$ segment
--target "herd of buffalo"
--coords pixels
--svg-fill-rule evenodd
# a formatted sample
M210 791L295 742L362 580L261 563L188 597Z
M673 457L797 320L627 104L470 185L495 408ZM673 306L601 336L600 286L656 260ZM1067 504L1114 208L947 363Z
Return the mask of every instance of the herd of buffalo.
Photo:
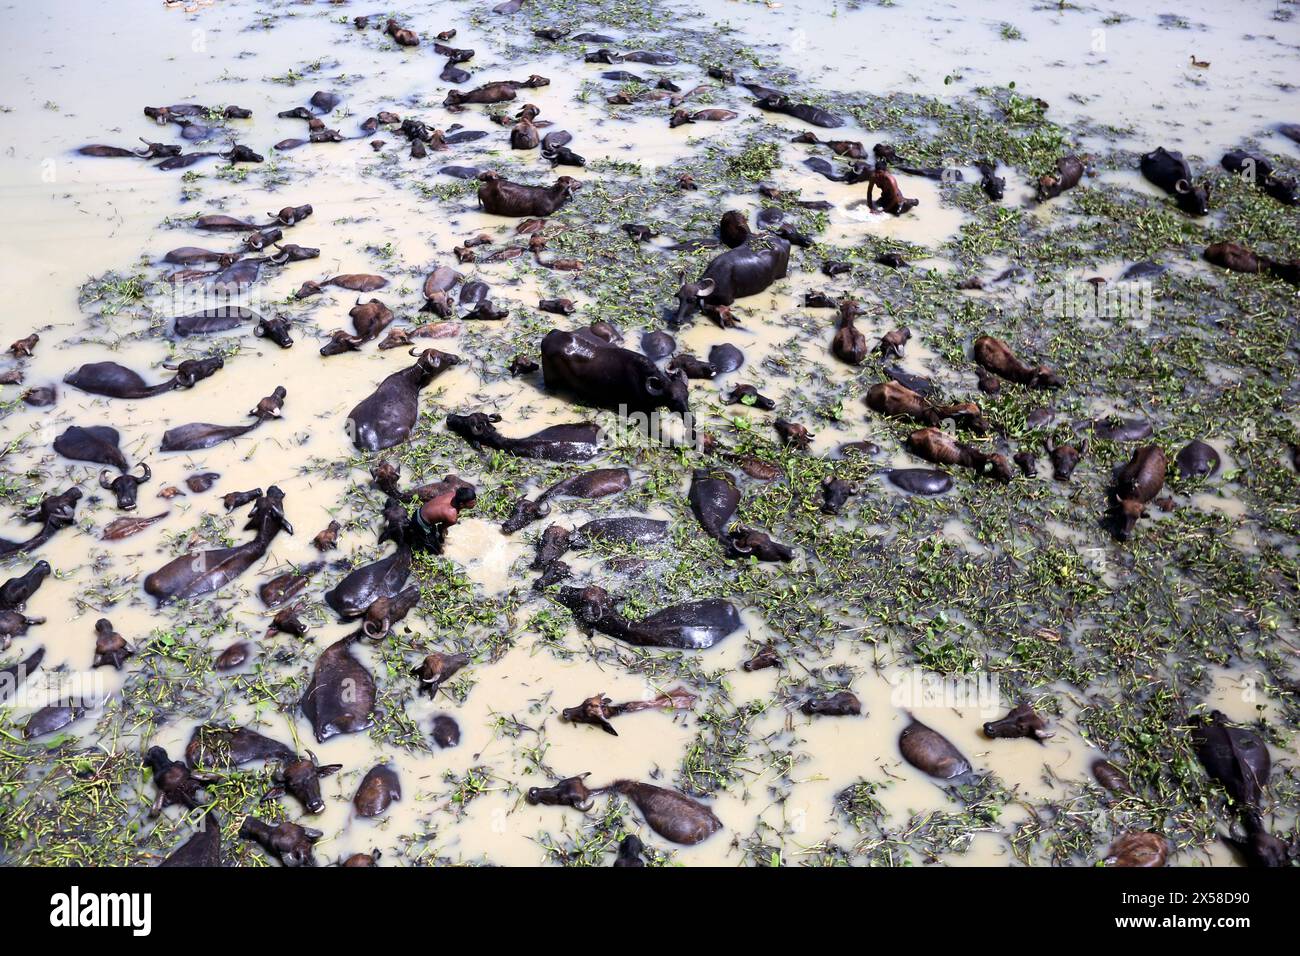
M717 346L705 360L679 350L673 334L700 312L728 330L740 325L732 307L788 278L792 246L815 246L773 206L755 217L719 209L718 252L696 278L683 275L676 299L630 349L621 331L604 321L550 330L536 344L536 355L514 355L509 370L585 407L681 415L690 444L759 478L772 478L770 463L733 452L694 425L691 385L740 368L747 358L735 345ZM379 540L393 545L384 558L351 569L322 596L331 611L356 628L321 651L299 706L319 742L372 727L376 679L352 651L358 641L380 642L421 600L411 572L418 551L438 553L459 515L477 504L474 485L458 476L407 488L395 463L377 456L371 479L384 499ZM902 356L913 332L900 326L872 345L856 326L859 302L809 289L803 305L836 312L827 330L827 353L851 367L877 360L889 380L869 386L864 401L872 413L916 426L904 441L918 466L883 470L882 478L904 494L931 496L950 492L959 474L1006 483L1039 476L1034 448L1010 449L975 400L946 400L929 380L887 363ZM320 351L323 359L379 341L379 348L409 348L414 363L393 372L338 422L359 452L380 453L408 441L418 421L420 392L462 359L412 341L439 335L438 323L506 319L487 284L440 264L423 283L424 309L438 320L396 327L394 313L378 298L356 301L349 330L333 331ZM640 647L705 651L742 629L741 611L726 599L692 600L632 620L619 611L620 600L598 585L572 586L564 555L597 542L645 545L668 540L670 522L637 515L594 519L573 529L553 523L537 536L535 587L567 608L580 628ZM201 807L214 772L269 761L275 786L313 815L324 808L319 779L340 769L250 729L210 723L196 728L180 762L155 745L143 758L157 792L152 810ZM1127 458L1114 463L1103 520L1117 540L1129 540L1151 506L1173 509L1162 493L1171 466L1183 477L1212 477L1221 465L1214 446L1194 440L1169 458L1145 420L1107 417L1045 443L1052 479L1068 483L1094 437L1134 446ZM446 414L445 427L475 448L576 466L560 482L515 502L500 530L510 536L547 517L556 498L600 499L629 489L628 469L584 466L602 453L602 428L582 418L529 433L486 409ZM206 215L191 222L199 234L239 236L233 248L179 247L163 256L173 282L239 290L262 280L265 273L317 259L320 251L285 241L286 232L314 213L303 204L261 218ZM259 562L280 533L293 534L282 489L274 486L224 495L225 511L250 506L241 544L180 555L144 576L143 590L161 606L218 592ZM1259 735L1215 713L1191 731L1195 752L1237 806L1245 836L1231 838L1251 864L1282 865L1295 853L1263 825L1259 802L1270 772L1269 750ZM475 237L454 250L460 264L531 254L547 269L579 269L582 263L545 257L545 221L571 202L583 184L567 174L544 186L513 182L491 169L448 165L444 173L478 180L478 205L487 214L514 219L527 244L484 253L490 237ZM589 787L586 773L525 791L527 803L587 810L600 794L627 798L658 837L679 845L699 844L724 826L707 805L676 790L629 779ZM129 538L164 516L136 516L139 488L154 477L148 461L129 461L111 424L83 424L61 430L52 447L62 458L102 466L97 481L124 513L101 531L107 541ZM888 215L920 215L917 200L906 197L893 171L941 179L946 172L907 162L890 145L821 139L807 132L793 142L829 148L847 167L810 157L808 167L840 183L865 183L868 209ZM325 124L343 97L321 91L279 116L307 122L307 136L275 143L278 152L354 138L404 137L415 159L492 135L453 123L442 129L388 111L366 119L352 138ZM82 155L157 160L160 170L180 169L214 156L235 164L263 161L250 147L185 152L215 135L214 124L250 119L248 109L182 104L144 109L148 119L177 130L181 144L145 141L142 150L91 144ZM796 550L735 521L742 494L725 467L696 467L687 494L691 511L728 560L790 562ZM110 400L149 400L229 372L219 354L163 365L167 377L144 374L114 361L91 362L66 372L64 386ZM991 335L978 335L969 351L980 389L1062 390L1071 383L1051 365ZM475 104L501 104L550 81L538 76L462 89L474 51L448 46L457 31L447 29L431 43L451 89L442 105L451 119ZM168 332L178 340L246 330L285 349L295 344L289 319L225 306L172 318ZM288 396L279 386L236 424L182 423L159 437L158 453L204 450L276 424ZM906 763L940 780L962 782L976 771L945 736L912 717L897 741ZM1180 154L1159 149L1140 157L1137 169L1189 216L1206 215L1211 195ZM24 540L0 540L0 557L30 554L74 524L83 489L74 486L46 496L27 517L38 529ZM321 831L293 822L271 823L250 815L238 831L288 866L311 864ZM274 631L303 635L301 595L323 562L295 567L259 586ZM0 639L6 648L43 619L23 614L52 568L43 560L0 586ZM586 164L532 104L522 107L502 141L514 150L538 149L555 166ZM600 694L563 711L562 719L617 734L611 720L639 709L688 710L695 698L681 687L653 699L617 704ZM715 69L713 79L748 88L756 106L824 129L842 126L841 116ZM1231 242L1206 248L1205 259L1216 266L1300 283L1300 261L1274 261ZM1265 158L1234 150L1222 162L1282 204L1297 205L1297 182L1277 174ZM365 774L353 802L360 817L378 817L402 795L394 768L381 763ZM538 36L600 45L585 58L593 63L672 65L670 54L610 50L611 37L541 29ZM669 125L734 120L734 110L682 108L690 93L665 80L644 96L664 101ZM1121 835L1107 858L1116 865L1162 865L1169 849L1158 834ZM1046 720L1025 702L983 728L987 737L1051 738ZM411 681L431 697L473 656L432 652L411 668ZM176 849L162 865L219 865L221 827L209 824ZM1079 185L1089 160L1069 154L1035 184L1039 203ZM383 275L348 273L302 282L299 299L333 287L367 296L389 284ZM103 618L95 626L95 666L126 667L135 648ZM84 701L43 707L25 725L29 737L53 734L85 714ZM823 514L831 521L861 489L833 476L820 487ZM858 697L844 691L802 705L809 716L860 714ZM398 22L358 17L357 29L381 28L403 48L429 41ZM1001 201L1006 184L992 159L971 157L989 201ZM785 446L807 450L814 436L800 423L776 417L770 424ZM774 410L778 402L743 384L722 397L758 411ZM6 696L42 663L41 649L4 670ZM34 333L10 348L19 364L3 380L16 385L40 338ZM1093 773L1108 790L1129 791L1120 768L1098 760ZM454 718L443 715L431 729L439 746L456 746L461 734ZM28 388L22 398L37 408L58 404L58 390L48 385ZM643 866L641 840L628 835L614 865ZM779 650L768 644L743 665L750 671L782 665ZM334 521L312 539L321 553L336 548L340 525ZM251 651L240 643L223 652L217 668L237 668ZM207 491L219 475L199 472L184 481L191 492ZM539 308L563 317L576 309L569 299L548 299ZM836 456L877 452L870 442L842 445ZM352 855L343 865L372 865L378 853ZM627 235L644 242L652 230L627 222ZM1049 408L1030 413L1035 428L1051 422ZM848 266L826 261L825 275L840 275Z

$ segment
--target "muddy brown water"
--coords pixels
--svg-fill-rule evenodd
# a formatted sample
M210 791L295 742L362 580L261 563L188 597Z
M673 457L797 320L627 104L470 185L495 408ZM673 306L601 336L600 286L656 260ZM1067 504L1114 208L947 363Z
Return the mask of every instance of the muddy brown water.
M225 248L229 237L170 227L170 220L215 211L256 218L285 204L312 202L316 215L286 233L286 240L322 249L321 259L268 274L256 294L274 312L304 279L369 270L396 278L379 296L410 320L423 273L469 234L508 236L512 223L479 213L469 198L440 203L373 172L404 150L393 136L380 157L361 139L279 155L240 178L188 178L129 160L94 160L72 154L84 142L132 145L137 137L177 140L139 115L142 105L181 102L239 103L256 118L231 124L254 149L303 132L301 122L274 118L318 89L338 88L347 98L330 123L352 136L360 119L386 108L435 116L444 88L433 53L385 50L337 21L365 10L353 5L220 3L177 9L152 0L102 4L55 1L6 7L8 51L0 61L0 193L5 209L0 274L8 303L0 323L3 343L39 328L37 355L23 362L25 386L3 386L5 403L29 385L57 384L60 400L50 409L13 408L3 420L7 481L31 481L27 496L75 482L92 494L96 469L58 458L50 442L66 425L109 423L120 430L129 459L150 461L155 480L142 488L138 515L168 512L164 521L123 542L104 542L98 534L116 516L110 499L81 504L77 525L38 552L58 571L30 605L50 622L14 647L47 646L47 668L88 669L94 620L106 614L122 634L139 642L156 629L195 623L155 610L138 585L229 491L279 484L298 534L277 539L263 560L218 597L234 626L210 639L213 651L264 629L267 615L253 593L265 576L316 557L309 539L334 516L364 519L341 535L339 555L373 550L373 518L341 505L351 477L325 477L306 463L345 461L353 453L340 422L383 376L411 362L404 350L365 350L324 360L316 352L325 332L344 326L354 295L332 290L306 308L287 352L246 334L222 335L227 369L193 389L139 402L100 399L61 385L63 374L81 363L111 358L159 379L175 348L130 307L102 322L77 304L85 279L110 272L161 277L161 254L180 244ZM965 87L1019 78L1052 104L1057 120L1102 119L1126 128L1119 145L1158 142L1210 156L1276 121L1277 84L1293 79L1294 49L1265 8L1184 1L1188 29L1164 29L1147 17L1098 27L1098 17L1027 18L1025 4L914 4L856 9L824 3L764 5L702 0L690 16L734 25L730 39L765 48L817 88L852 89L864 70L875 87L943 95L945 70ZM665 689L585 655L586 641L561 611L573 656L563 661L523 637L498 661L477 664L467 700L409 701L408 715L424 728L436 713L453 713L464 734L456 749L414 754L356 734L313 746L322 763L342 763L346 770L322 783L328 809L311 823L327 833L318 855L329 860L380 847L386 863L432 859L529 865L546 861L539 834L582 831L578 812L528 806L503 784L542 785L519 741L498 732L499 714L544 724L545 761L562 772L646 779L677 766L699 729L694 716L646 713L619 720L619 737L559 724L557 711L600 690L617 701L649 697ZM867 708L863 719L813 719L770 705L754 732L802 755L790 800L772 801L761 762L710 802L730 835L765 830L789 863L847 834L832 797L862 776L887 776L892 785L878 795L892 822L955 807L947 793L902 762L895 741L907 719L895 689L910 673L845 627L829 665L850 662L862 673L852 688ZM581 83L610 68L545 57L526 63L507 61L490 16L475 22L462 4L425 4L406 19L425 32L456 25L454 45L476 47L475 79L543 73L553 84L522 95L575 133L574 147L591 160L636 160L645 170L687 157L710 135L737 136L744 123L668 130L662 123L612 122L576 99ZM976 706L914 705L915 713L1025 797L1051 796L1061 780L1083 782L1097 753L1066 714L1049 744L987 741L978 728L1008 702ZM775 182L833 202L827 239L848 244L871 233L936 247L958 231L964 216L928 180L902 177L924 214L897 218L849 211L860 190L806 174L800 149L785 145ZM463 405L491 405L517 426L525 409L531 428L582 417L569 405L508 379L485 383L479 366L444 373L420 400L425 416ZM697 319L678 339L697 356L719 342L742 341L748 366L737 376L778 397L786 386L755 371L789 339L793 329L766 318L798 309L791 282L743 302L749 323L742 337ZM488 597L527 587L515 567L532 549L528 535L502 536L495 524L470 516L450 532L446 555ZM235 422L276 384L289 390L283 420L208 451L164 455L155 450L165 428L188 421ZM735 701L769 701L776 671L742 672L738 666L767 636L762 618L746 611L745 630L701 661L707 670L726 672ZM355 819L349 802L361 775L382 758L401 774L405 798L378 821ZM256 706L228 693L214 719L254 722L279 739L312 740L306 719ZM1012 858L1004 835L1023 812L1014 806L946 864L1005 864ZM503 133L473 108L457 118L494 139L447 155L446 162L487 163L501 155ZM484 792L460 815L446 804L444 777L491 768ZM156 742L179 754L194 721L165 724L146 740L118 737L104 746L139 751ZM687 864L735 864L743 857L729 835L676 853ZM1225 670L1216 680L1218 706L1238 720L1256 715L1239 692L1245 674ZM213 491L161 501L156 491L203 470L222 474ZM917 374L946 374L921 334L911 340L902 366ZM860 327L871 342L896 322L868 291ZM527 275L500 291L511 304L530 304L544 291ZM1240 510L1229 485L1195 497L1195 507ZM854 374L825 353L806 351L807 361L832 380ZM94 588L108 568L123 581L106 608ZM275 81L317 57L323 66L294 84ZM978 548L958 519L943 532L956 545ZM313 631L317 648L346 632L332 621ZM1016 22L1026 38L1008 43L997 34L1000 22ZM72 728L88 745L95 741L94 714ZM22 535L15 509L6 509L0 534ZM98 670L109 696L120 690L123 674ZM1216 846L1181 862L1227 862ZM1237 38L1247 30L1264 36L1244 57ZM833 135L873 142L872 133L849 126ZM827 431L811 451L828 453L840 438ZM27 566L22 558L0 564L3 578ZM193 355L209 345L195 339L175 346ZM1207 73L1187 65L1190 55L1213 62ZM916 465L908 454L890 452L894 465ZM277 18L274 30L258 26L263 11ZM456 337L427 343L456 352ZM735 198L734 208L757 208L751 196ZM364 645L356 654L374 667L377 657ZM888 36L884 45L859 42L867 34ZM1152 71L1165 95L1150 96ZM806 127L768 116L794 133Z

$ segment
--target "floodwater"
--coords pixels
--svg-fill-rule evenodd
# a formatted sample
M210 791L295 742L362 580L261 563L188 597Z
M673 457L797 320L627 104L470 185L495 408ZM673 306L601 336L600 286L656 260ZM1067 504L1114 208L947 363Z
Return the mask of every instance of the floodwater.
M475 209L472 194L443 200L420 188L448 185L436 167L510 158L503 129L484 122L481 106L449 118L439 108L441 59L427 48L433 32L455 26L454 46L474 48L473 81L542 74L553 81L520 94L575 135L574 148L594 163L634 162L646 172L688 158L714 136L739 136L745 122L667 129L666 122L610 121L601 104L581 101L584 86L610 67L551 56L511 60L507 44L528 37L527 5L517 23L492 15L485 4L414 4L402 20L427 38L419 50L397 50L376 31L353 30L364 4L157 1L12 3L5 10L7 54L0 59L1 342L41 334L34 356L22 361L23 385L4 385L3 458L10 505L0 515L0 537L24 538L18 503L77 483L87 496L76 523L35 554L57 571L28 605L49 622L16 641L7 658L44 644L47 671L84 672L91 664L94 621L109 616L117 630L140 646L158 632L209 630L199 641L213 654L250 639L258 650L241 670L213 677L220 687L203 717L187 714L138 734L101 720L103 705L68 729L83 745L137 753L156 743L178 757L199 719L246 724L345 768L322 783L327 809L309 823L325 832L316 854L324 862L379 848L385 864L435 861L527 865L556 862L546 845L562 833L577 843L589 819L574 809L528 806L520 794L557 776L591 772L590 783L637 778L667 785L702 730L697 714L653 711L620 718L617 737L560 722L558 711L599 691L618 702L652 697L669 687L595 653L612 638L583 636L565 612L529 590L532 538L545 524L508 537L472 512L450 531L444 557L467 576L482 602L512 595L521 604L501 627L518 631L505 653L475 658L462 699L403 696L408 718L425 731L436 714L451 714L462 728L460 745L418 751L357 734L316 744L302 714L268 706L240 676L275 674L276 650L301 639L262 639L270 614L256 596L257 584L291 566L318 559L310 538L334 517L344 524L337 551L324 557L364 560L379 554L377 497L348 496L363 470L330 468L354 456L342 420L386 375L412 362L405 350L374 347L322 360L318 350L356 296L330 289L300 304L290 297L303 281L357 271L387 276L378 296L409 326L419 323L420 281L469 235L512 236L512 223ZM729 24L725 43L758 50L813 90L904 90L938 96L1014 81L1068 123L1109 123L1112 146L1137 148L1156 142L1214 161L1220 151L1253 136L1295 156L1295 146L1268 131L1279 118L1294 118L1295 25L1271 19L1271 6L1185 1L1174 27L1151 15L1108 22L1103 11L1073 8L1057 15L1021 3L904 3L891 6L788 2L782 6L703 0L682 11L681 24ZM757 704L750 737L764 742L738 780L709 800L725 831L696 847L675 848L646 829L634 811L626 818L656 848L686 865L737 865L754 861L739 835L761 834L788 864L854 837L834 796L865 777L891 781L877 795L893 828L931 813L958 812L951 793L904 763L895 742L911 710L1026 802L1085 785L1100 755L1072 719L1068 705L1047 742L989 740L979 730L1012 703L972 691L967 700L926 700L905 690L918 675L886 647L863 642L851 621L817 669L847 668L863 705L861 718L808 718L772 694L777 680L796 686L815 664L745 673L739 665L771 637L762 616L744 609L744 632L699 655L702 671L723 675L734 705ZM262 220L268 210L311 202L311 219L286 230L285 240L321 249L320 259L265 272L253 294L259 310L292 316L295 347L283 350L242 330L207 338L168 338L165 319L174 313L160 259L172 247L194 245L225 249L231 237L188 229L185 218L210 212ZM260 563L224 590L183 610L156 609L140 589L145 575L193 545L213 515L227 541L244 540L242 511L226 517L220 496L244 489L278 485L296 534L279 536ZM510 353L485 357L477 336L498 335L467 322L453 336L416 342L475 359L441 375L421 398L422 415L489 407L502 415L508 435L584 418L584 411L501 373ZM235 138L269 157L233 175L216 159L166 174L133 159L92 159L74 154L78 145L133 145L138 137L178 142L175 128L154 127L140 108L168 103L240 104L253 120L231 120ZM866 235L937 248L959 231L966 214L944 202L935 182L899 177L923 214L896 218L847 209L862 189L816 178L801 166L806 148L783 144L774 183L835 204L828 216L826 242L859 242ZM781 400L791 383L765 379L762 368L795 336L803 287L786 282L743 302L744 332L720 329L702 318L677 336L682 349L702 356L722 341L743 344L747 366L726 381L753 383ZM96 485L97 467L61 459L52 438L69 425L113 424L130 462L149 461L137 515L167 514L147 530L122 541L103 541L104 525L120 515ZM192 389L143 400L100 399L62 384L63 375L82 363L111 359L161 381L161 363L221 348L226 367ZM489 138L436 156L410 176L390 175L405 163L405 144L395 134L377 154L356 129L383 108L489 131ZM287 389L284 415L240 439L195 453L160 453L157 445L167 427L196 420L233 424L278 384ZM305 132L301 120L275 118L322 88L345 98L328 120L350 140L271 155L270 143ZM1007 836L1027 812L1015 803L944 862L947 866L1013 862ZM357 819L350 805L365 770L383 760L397 768L404 798L379 821ZM531 274L510 264L477 267L499 301L520 313L550 292ZM90 277L144 275L153 290L142 299L100 312L104 302L77 302ZM951 375L919 329L899 364L942 383ZM869 342L900 323L884 301L865 289L860 325ZM805 377L846 382L855 373L828 354L804 347ZM1187 505L1250 519L1229 485L1198 494ZM555 655L524 623L548 605L566 629ZM411 666L433 648L417 612L405 623L405 660ZM316 611L306 661L350 628ZM156 496L194 473L220 472L213 490L165 499ZM632 512L613 499L560 509L565 521ZM1215 682L1229 717L1248 719L1255 708L1231 707L1242 674L1228 669ZM26 386L55 385L58 400L45 410L14 403ZM958 519L943 526L943 538L976 555L983 550ZM772 786L778 754L794 760L793 786L777 799ZM138 663L94 672L113 699ZM1230 862L1221 846L1182 854L1181 864ZM320 595L341 574L331 567L313 579L307 597L321 608ZM810 453L829 454L847 436L827 428ZM476 778L476 797L462 805L448 781ZM706 78L693 64L670 71L685 89ZM886 430L868 420L851 437L884 443ZM850 124L833 136L873 143L881 137ZM378 651L362 642L354 653L374 671L382 668ZM572 559L575 578L600 571L596 559ZM916 466L909 454L886 449L881 463ZM793 134L808 128L791 118L763 117ZM27 557L0 563L0 579L28 566ZM528 158L535 182L550 178L549 164ZM410 689L406 675L381 671L379 681ZM1024 182L1008 183L1008 202L1030 195ZM756 196L740 196L728 206L758 208Z

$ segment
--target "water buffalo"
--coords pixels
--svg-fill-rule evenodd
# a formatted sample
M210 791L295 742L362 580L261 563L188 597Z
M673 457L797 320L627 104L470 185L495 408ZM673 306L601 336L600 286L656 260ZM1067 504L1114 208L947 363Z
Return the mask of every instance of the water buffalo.
M689 414L687 381L685 375L665 375L644 355L605 342L597 337L552 329L542 340L541 349L543 376L548 388L567 391L593 404L617 410L623 407L633 411L648 413L662 407L685 416Z
M113 492L119 509L129 511L134 510L137 504L138 486L151 480L151 471L147 463L141 462L136 466L140 471L139 476L124 472L114 478L109 470L102 470L99 476L100 487Z
M35 670L39 668L45 656L45 647L40 647L26 658L20 661L0 669L0 704L8 702L17 690Z
M172 378L152 386L146 384L139 374L114 362L88 363L68 373L63 381L82 391L114 398L136 399L160 395L178 388L188 388L213 374L225 365L220 355L203 359L183 361L177 364L164 364L163 367L176 373Z
M562 479L549 487L533 500L523 497L517 500L510 516L502 525L503 534L512 534L529 524L549 514L551 498L574 497L594 500L622 492L630 486L630 474L626 468L606 468L583 472Z
M996 176L996 162L992 160L981 160L974 164L981 175L981 188L990 199L996 202L1003 200L1005 189L1005 178Z
M486 171L477 175L482 184L477 192L479 207L491 214L510 217L547 217L559 210L582 187L579 182L568 176L559 177L550 187L528 186L511 182L502 178L496 172Z
M112 666L115 670L120 670L128 658L134 655L135 650L125 638L115 630L110 620L102 617L95 624L96 637L92 662L92 667Z
M932 463L969 468L981 477L988 477L1004 483L1009 483L1014 475L1005 456L999 453L987 453L957 440L943 430L931 427L917 430L908 437L906 444L911 452Z
M299 801L310 814L317 814L323 811L325 806L319 783L320 779L342 770L342 764L319 765L314 755L309 750L306 757L298 757L285 763L274 771L271 778L274 785L262 798L263 802L287 793Z
M283 386L277 386L269 396L263 397L248 414L255 420L245 425L224 426L207 423L190 423L169 429L165 433L160 447L160 451L188 451L204 449L251 432L267 421L279 417L287 394Z
M145 754L143 765L151 770L154 784L158 792L151 808L150 815L156 817L168 806L177 805L192 809L199 805L198 794L205 784L213 782L217 777L206 773L197 773L184 763L170 759L165 749L159 746L153 746Z
M182 337L218 333L238 328L249 321L261 319L258 314L247 308L231 306L223 306L175 317L172 321L173 334Z
M627 834L619 844L616 860L612 865L616 868L642 868L646 865L640 856L646 851L641 840L633 834Z
M282 743L245 727L226 727L210 724L203 724L194 729L186 746L185 755L186 762L191 768L204 767L215 769L228 768L259 761L271 761L288 762L296 759L294 750Z
M1144 440L1151 437L1154 432L1151 422L1138 418L1126 418L1116 415L1109 415L1092 421L1093 434L1104 440L1118 442L1134 442Z
M1149 181L1167 193L1175 197L1176 203L1181 210L1193 216L1206 216L1209 210L1208 201L1209 187L1207 183L1193 184L1190 168L1180 152L1171 152L1159 147L1153 151L1142 156L1140 162L1141 173Z
M27 601L40 587L52 570L51 566L46 560L39 560L24 574L8 579L0 587L0 611L21 610Z
M979 336L974 343L974 356L977 363L983 368L1004 379L1035 389L1055 389L1063 387L1063 381L1053 369L1045 365L1030 366L1021 361L1005 342L990 336Z
M394 317L392 311L380 300L373 298L368 303L361 303L359 299L349 313L356 334L350 334L343 330L337 330L331 333L330 341L319 350L322 356L330 356L358 349L365 343L373 340L390 325Z
M687 649L708 649L741 627L740 615L733 604L720 598L688 602L670 607L636 621L630 621L615 610L610 595L601 587L589 586L585 588L563 587L558 593L559 600L572 611L579 626L589 635L596 630L635 646Z
M471 656L464 653L445 654L440 652L435 652L426 656L423 661L412 670L411 674L417 678L419 682L417 693L425 694L432 699L443 684L471 662Z
M353 799L353 804L358 816L365 818L381 817L393 803L402 800L400 780L396 771L386 764L378 764L369 770L359 786Z
M577 776L569 777L550 787L530 787L525 798L528 805L569 806L585 812L591 808L593 792L585 785L585 780L590 774L584 773Z
M984 723L983 728L985 735L991 738L1016 738L1029 737L1041 742L1054 736L1054 732L1047 729L1047 723L1026 700L1015 706L1006 716L1001 719Z
M1230 835L1221 834L1221 839L1238 851L1250 867L1273 868L1286 866L1297 857L1297 845L1293 842L1289 844L1268 833L1259 810L1254 807L1246 807L1241 814L1241 821L1246 834L1245 839L1238 839Z
M1300 194L1295 178L1278 176L1270 162L1263 156L1238 150L1229 152L1222 157L1221 164L1223 168L1242 177L1266 194L1287 206L1294 206L1300 203Z
M1150 832L1131 831L1122 834L1112 843L1103 862L1108 866L1128 868L1159 868L1165 865L1169 852L1168 842L1163 836Z
M1068 482L1080 461L1087 453L1088 443L1086 439L1077 446L1068 442L1057 443L1050 434L1045 440L1045 448L1049 455L1052 464L1054 480L1062 482Z
M1043 202L1056 197L1079 184L1085 170L1083 161L1075 155L1068 155L1056 161L1056 173L1041 176L1038 181L1036 195L1038 201Z
M597 790L593 793L612 793L627 797L639 810L652 830L662 838L681 845L691 846L701 842L722 828L722 823L709 808L677 791L631 780L619 780Z
M946 737L913 717L901 733L899 739L900 751L909 764L932 776L946 780L964 776L972 771L970 763Z
M1130 460L1116 472L1114 485L1111 490L1112 500L1111 511L1116 537L1123 542L1129 540L1138 519L1146 515L1146 506L1163 489L1168 463L1166 453L1158 445L1148 445L1136 450Z
M714 258L697 282L683 282L677 294L678 308L672 323L677 328L697 309L704 307L729 307L738 299L761 292L787 274L791 246L788 240L772 235L754 237Z
M232 547L182 555L146 577L144 584L145 591L155 598L160 606L176 600L192 598L217 590L241 574L264 555L274 537L282 530L293 533L292 527L285 517L283 509L284 494L277 486L270 486L265 495L256 500L245 528L255 530L254 537L245 543Z
M1185 479L1192 478L1212 477L1219 470L1221 462L1218 451L1212 446L1200 440L1192 440L1175 455L1175 464L1180 476Z
M460 364L460 357L433 349L426 349L420 354L416 363L385 378L371 395L364 399L348 414L347 427L354 446L362 451L376 451L395 446L406 440L418 417L418 396L420 391L447 369Z
M692 511L703 530L730 550L731 545L727 529L739 505L740 495L733 478L725 472L714 472L702 468L694 470L688 496Z
M250 815L242 823L238 834L243 838L255 841L287 867L314 866L313 845L324 836L322 831L285 821L272 825Z
M192 836L184 843L160 862L159 867L197 867L212 868L221 866L220 847L220 836L221 824L218 816L214 810L209 810L200 822Z
M1271 756L1267 745L1261 736L1253 730L1229 725L1224 714L1215 709L1206 720L1198 716L1192 719L1191 742L1196 753L1209 775L1223 785L1228 794L1236 803L1257 807L1271 772Z
M861 714L862 710L861 702L857 696L850 691L844 690L825 696L817 696L811 697L803 702L800 707L800 712L807 716L856 716Z
M822 128L837 128L843 125L844 119L821 108L805 103L792 103L787 95L774 91L768 91L768 95L761 96L754 105L765 111L786 114Z
M868 391L865 401L872 410L885 416L907 418L925 426L939 427L947 418L982 435L988 427L979 406L972 402L948 404L940 406L932 404L927 398L897 382L891 381L874 385Z
M537 544L537 553L531 566L535 569L546 569L571 549L587 547L593 544L633 544L645 546L660 543L666 536L669 522L635 516L618 516L591 520L573 530L566 529L559 525L551 525L541 535Z
M397 544L396 550L382 559L356 568L341 579L336 586L324 595L327 604L343 619L360 617L380 598L392 599L401 593L410 573L413 555L407 533L409 522L404 509L399 503L391 502L385 510L385 526L380 536L380 541L391 539Z
M422 289L426 301L420 310L433 312L446 319L452 315L452 303L448 293L464 278L461 274L447 266L439 266L425 279Z
M358 631L328 646L318 658L312 678L300 702L301 710L311 723L317 741L323 742L337 735L361 732L372 727L376 688L373 676L350 652L351 645L362 632Z
M832 515L838 515L851 497L858 493L848 481L832 475L826 477L820 484L823 499L820 508L823 514Z
M680 686L647 700L637 700L616 704L602 693L588 698L576 707L564 708L561 713L561 719L571 723L583 723L596 726L609 735L618 736L617 731L610 722L614 718L626 714L649 710L690 710L698 698Z
M501 435L494 425L502 420L500 415L477 412L467 415L449 414L447 418L448 429L463 438L476 448L483 447L504 451L517 456L563 462L588 460L598 453L601 427L593 423L583 422L551 426L526 437L511 438Z
M72 525L75 519L75 509L82 496L81 490L75 486L62 493L45 496L38 507L24 515L26 521L40 522L41 528L33 537L21 542L0 538L0 557L29 552L41 546L59 531Z
M832 339L832 353L843 362L852 365L860 365L867 355L867 345L865 335L855 327L855 320L859 310L858 304L850 299L845 299L839 305L839 325Z
M0 650L7 649L12 642L12 638L24 636L31 626L37 626L45 623L46 619L42 617L28 617L16 610L2 610L0 614Z

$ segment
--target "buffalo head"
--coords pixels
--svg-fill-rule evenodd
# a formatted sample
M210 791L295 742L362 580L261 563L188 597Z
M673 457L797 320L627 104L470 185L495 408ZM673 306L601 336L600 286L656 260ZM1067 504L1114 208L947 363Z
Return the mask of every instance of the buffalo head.
M676 295L678 302L678 308L674 321L674 326L678 326L693 314L716 289L716 282L711 278L706 278L698 282L683 282Z
M477 412L467 415L449 414L447 418L448 429L468 441L476 447L489 438L497 434L495 423L501 422L501 416L495 413L491 414Z
M264 797L264 801L278 796L286 792L302 803L309 813L317 814L323 811L325 806L320 787L320 779L342 770L342 765L336 764L320 766L317 762L315 755L308 751L308 756L298 758L286 764L272 775L272 780L275 785Z
M178 364L164 364L163 368L176 371L175 381L178 386L188 388L200 381L212 375L224 366L224 359L219 355L203 359L182 361Z
M1175 183L1174 190L1176 203L1181 210L1191 215L1198 216L1207 215L1209 210L1208 202L1209 188L1208 183L1194 184L1185 179L1180 179Z
M119 509L128 511L136 509L138 486L149 481L151 477L151 471L147 463L142 462L137 466L141 473L138 477L129 473L122 474L114 478L110 478L112 472L107 469L101 471L99 478L99 483L102 488L112 491L116 498Z

